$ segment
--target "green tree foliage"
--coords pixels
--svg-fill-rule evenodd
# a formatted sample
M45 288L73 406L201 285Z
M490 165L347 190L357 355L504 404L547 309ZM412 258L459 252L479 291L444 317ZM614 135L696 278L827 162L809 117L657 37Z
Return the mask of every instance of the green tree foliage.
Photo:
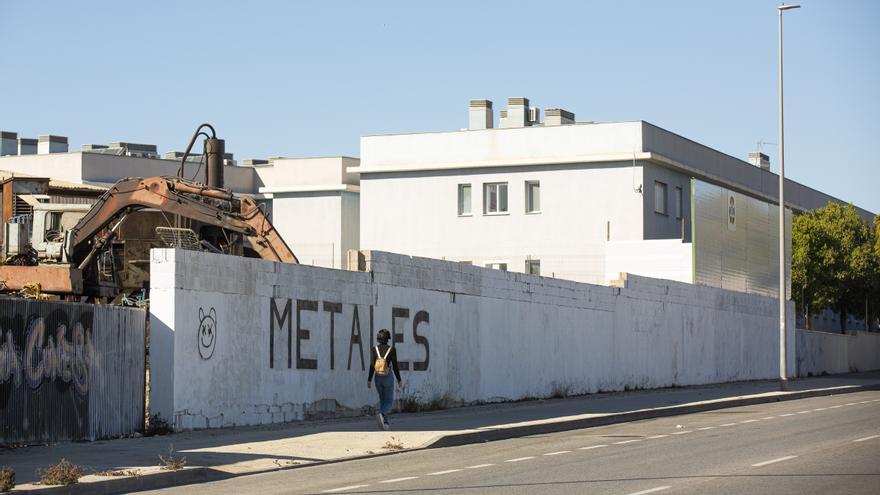
M792 232L792 293L799 311L804 313L806 303L811 313L829 308L841 313L841 330L845 330L845 322L847 314L853 314L860 318L866 318L866 300L873 309L880 307L880 219L875 217L873 228L860 217L853 206L830 202L825 206L807 214L796 216L793 221Z

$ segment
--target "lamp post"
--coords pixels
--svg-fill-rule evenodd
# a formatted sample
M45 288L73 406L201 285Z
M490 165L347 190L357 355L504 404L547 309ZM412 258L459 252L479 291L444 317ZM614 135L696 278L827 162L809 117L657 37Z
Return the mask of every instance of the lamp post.
M787 10L800 8L800 5L783 3L778 7L779 23L778 35L779 39L778 65L779 117L779 157L780 161L779 182L779 304L780 326L780 357L779 361L780 369L780 389L784 391L788 389L787 375L786 342L786 281L785 258L785 236L786 232L785 225L784 188L784 153L785 149L784 140L783 76L783 13Z

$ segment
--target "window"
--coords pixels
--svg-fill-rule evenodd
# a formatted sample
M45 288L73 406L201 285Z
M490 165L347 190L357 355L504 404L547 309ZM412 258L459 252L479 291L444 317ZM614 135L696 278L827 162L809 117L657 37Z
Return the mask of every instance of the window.
M495 262L489 262L491 263L486 263L485 267L487 268L496 269L504 271L507 271L508 266L507 263Z
M655 212L663 215L667 215L667 185L664 183L655 180L654 185L654 210Z
M526 273L532 275L540 275L540 260L530 259L526 259Z
M458 184L458 216L467 216L471 215L471 184Z
M508 210L508 196L507 192L508 187L507 183L488 183L484 185L484 213L489 214L506 213Z
M682 204L683 199L682 188L677 186L675 189L675 203L676 212L675 210L676 219L682 219L682 213L683 209Z
M540 181L525 181L526 207L526 213L540 213L541 209L540 202Z

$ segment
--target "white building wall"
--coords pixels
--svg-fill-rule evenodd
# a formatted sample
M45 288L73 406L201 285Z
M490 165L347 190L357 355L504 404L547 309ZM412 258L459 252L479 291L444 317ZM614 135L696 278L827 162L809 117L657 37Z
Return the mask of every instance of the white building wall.
M479 267L489 263L507 263L509 271L524 272L527 257L541 261L541 275L593 283L605 283L604 244L609 234L612 240L642 239L642 197L632 186L641 182L641 168L603 163L594 164L462 170L444 173L361 175L361 248L397 252L432 258L471 262ZM508 182L508 214L483 214L483 183ZM541 212L532 214L525 212L525 181L540 181ZM458 184L472 184L471 216L458 216Z
M460 402L512 400L548 396L561 388L576 393L773 378L778 374L778 311L775 299L667 281L630 276L624 288L597 286L379 252L366 252L367 273L337 270L188 251L163 249L152 251L152 298L173 303L151 308L151 330L158 345L154 348L150 410L171 420L177 429L270 423L330 415L359 414L376 403L375 392L365 387L368 350L378 329L387 328L395 334L406 387L404 394L426 402L441 395ZM794 372L794 322L790 322L789 353L790 373Z
M340 191L323 192L276 193L272 200L272 223L302 264L332 268L343 268L346 253L343 249L342 240L342 228L343 205Z
M668 240L620 241L610 241L605 244L605 281L619 280L621 273L688 283L694 283L692 243L685 243L677 239Z

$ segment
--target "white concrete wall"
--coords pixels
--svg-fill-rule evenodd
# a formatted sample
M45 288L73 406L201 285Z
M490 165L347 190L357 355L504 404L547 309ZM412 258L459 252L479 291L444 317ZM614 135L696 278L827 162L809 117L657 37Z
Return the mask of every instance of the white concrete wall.
M355 414L376 403L375 392L365 387L368 346L378 329L387 328L395 332L408 393L425 400L444 395L457 402L490 401L547 396L560 389L577 393L768 378L778 376L778 326L776 301L764 297L647 278L629 277L625 288L613 288L491 270L455 263L376 252L367 253L367 272L353 272L178 250L153 250L151 268L153 359L150 410L172 420L177 429L270 423L327 415ZM789 337L790 371L794 371L794 334Z
M622 272L647 277L693 283L693 259L692 244L683 242L677 239L667 240L621 241L610 241L605 244L605 281L617 280Z
M640 184L642 168L607 163L600 164L460 170L453 173L395 174L369 174L361 177L360 248L403 253L430 258L472 262L480 267L492 262L507 262L509 271L524 272L526 258L541 260L541 275L590 283L605 283L604 257L610 222L611 240L634 240L642 238L642 196L633 190L633 183ZM508 182L508 214L483 214L483 184L493 182ZM525 181L540 181L542 212L534 214L525 212ZM471 215L458 216L458 184L471 184L472 195Z
M798 329L796 334L797 348L797 375L801 376L855 372L876 370L880 369L880 333L852 332L845 334L841 334Z

